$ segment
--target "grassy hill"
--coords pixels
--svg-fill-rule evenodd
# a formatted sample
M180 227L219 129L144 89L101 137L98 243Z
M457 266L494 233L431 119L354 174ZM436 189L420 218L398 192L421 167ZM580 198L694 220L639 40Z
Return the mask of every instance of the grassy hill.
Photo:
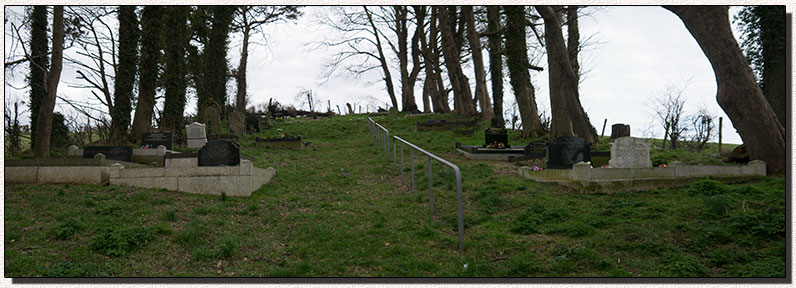
M246 199L124 187L80 185L5 185L5 277L69 277L78 276L171 277L177 276L268 277L316 276L333 277L407 276L420 277L488 277L589 276L612 277L785 277L785 177L771 176L756 181L727 185L707 179L682 188L585 196L550 184L543 184L519 178L515 163L467 160L453 151L455 141L472 146L482 143L484 124L477 128L432 132L412 132L413 124L433 117L391 119L373 117L393 133L458 165L462 169L465 204L465 251L457 251L455 190L451 170L433 164L435 216L429 216L426 161L416 153L416 193L407 185L401 185L401 173L393 171L392 158L387 156L368 133L367 116L337 117L279 122L274 129L303 137L313 148L299 151L277 150L254 147L254 134L241 143L242 153L255 159L254 166L276 168L274 180ZM699 156L680 151L689 162L709 162L710 152ZM511 131L509 144L525 144Z

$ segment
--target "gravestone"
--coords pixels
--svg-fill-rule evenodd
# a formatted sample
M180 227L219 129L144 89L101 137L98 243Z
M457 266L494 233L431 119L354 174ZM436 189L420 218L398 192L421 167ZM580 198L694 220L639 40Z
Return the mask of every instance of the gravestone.
M229 133L239 139L243 139L245 136L245 114L242 112L236 110L231 112L228 118L229 129Z
M398 112L397 108L393 107L391 107L388 112L388 116L391 118L397 118L398 116Z
M129 162L132 162L133 148L130 146L86 146L83 150L83 158L88 158L90 159L95 157L95 155L100 153L104 155L106 159Z
M649 156L649 144L640 138L627 137L616 138L615 142L611 143L611 158L609 161L609 166L613 168L637 168L652 167L652 163Z
M172 150L172 145L173 135L171 132L161 133L143 132L141 137L142 141L142 146L149 148L156 148L161 145L165 146L167 150Z
M524 152L524 155L532 156L536 156L540 158L546 156L547 150L548 142L543 140L539 140L537 141L533 141L531 142L523 148Z
M207 102L203 106L201 111L203 123L206 125L207 136L216 136L222 133L221 132L220 107L213 102Z
M186 126L187 142L187 148L200 148L205 145L207 141L205 128L204 124L194 122Z
M619 124L613 124L612 127L612 133L610 137L612 139L616 139L622 137L629 137L630 135L630 126L625 124L617 123Z
M503 128L496 127L492 127L485 130L485 147L496 148L509 148L508 141L507 130Z
M546 165L548 169L571 169L575 163L591 161L590 156L590 143L586 142L583 138L575 136L565 136L554 138L553 141L548 145L547 154L548 159Z
M208 142L199 150L198 157L198 166L237 166L240 162L240 149L239 144L233 141L225 139L221 139L217 140L212 140Z

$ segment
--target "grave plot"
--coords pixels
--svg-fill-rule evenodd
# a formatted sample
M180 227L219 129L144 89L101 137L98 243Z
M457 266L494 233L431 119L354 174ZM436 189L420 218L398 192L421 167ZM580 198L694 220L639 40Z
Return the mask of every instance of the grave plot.
M502 128L497 128L493 127L485 130L485 145L462 145L458 141L456 144L456 150L468 159L479 160L496 160L513 162L518 161L532 159L542 158L546 157L546 148L548 144L546 141L533 141L522 147L511 147L508 143L507 131Z
M299 150L303 149L309 145L308 143L302 141L301 136L284 136L281 138L276 138L270 139L255 137L255 145L258 147L266 147L278 149L286 149Z
M559 152L559 158L548 158L548 169L541 170L528 167L519 168L520 175L525 178L534 180L538 182L552 182L587 193L609 193L623 191L642 191L652 189L682 186L693 181L709 177L726 182L731 182L766 176L765 162L761 161L752 161L747 165L686 165L682 162L674 161L663 167L652 167L649 155L649 145L642 139L630 137L619 137L612 145L610 155L611 159L607 168L594 167L588 160L589 153L581 153ZM570 164L570 168L549 169L552 160L555 167L565 167ZM568 163L576 161L575 165Z
M65 183L107 185L109 180L110 165L117 165L121 167L138 168L151 167L146 165L111 159L107 159L105 155L101 153L96 153L90 158L34 159L12 160L7 160L4 165L4 181L8 183Z
M457 121L435 120L429 120L426 122L417 122L415 126L415 130L420 131L434 131L449 130L455 128L461 128L474 127L478 124L476 120L468 121ZM419 114L416 116L421 116L425 114Z

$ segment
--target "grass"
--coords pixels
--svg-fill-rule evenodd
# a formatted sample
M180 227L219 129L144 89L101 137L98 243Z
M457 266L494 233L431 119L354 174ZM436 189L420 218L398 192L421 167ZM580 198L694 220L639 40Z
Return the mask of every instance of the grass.
M411 193L411 182L401 186L401 174L368 134L366 116L342 117L278 122L276 127L312 142L311 148L299 151L256 148L253 144L254 135L241 142L243 154L253 157L255 166L276 168L274 180L246 198L189 194L155 189L82 185L5 185L5 277L101 277L105 276L144 277L196 276L201 277L305 277L411 276L420 277L536 277L543 276L658 277L785 277L785 177L771 176L759 180L729 185L704 180L683 188L584 196L559 187L518 178L515 163L466 160L452 150L456 141L466 145L480 144L486 124L456 131L412 132L413 123L440 116L398 119L374 118L393 133L460 166L463 176L466 251L457 251L455 184L450 170L434 162L434 215L430 217L426 159L416 154L416 193ZM510 131L510 143L519 145L531 140L519 140L515 131ZM404 171L407 181L411 170L407 154ZM444 119L461 120L447 114Z

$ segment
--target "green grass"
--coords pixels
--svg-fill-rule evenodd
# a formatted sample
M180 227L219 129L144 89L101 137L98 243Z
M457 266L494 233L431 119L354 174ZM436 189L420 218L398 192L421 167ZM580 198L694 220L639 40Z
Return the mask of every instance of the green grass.
M588 276L611 277L785 277L785 179L781 175L738 184L722 184L704 180L683 188L593 195L581 195L555 185L538 183L518 177L516 163L467 160L453 151L455 141L474 146L482 142L485 123L476 128L453 131L412 132L413 123L439 117L373 118L396 134L460 166L463 176L466 251L457 251L456 197L452 171L434 162L434 215L430 217L426 159L415 153L416 193L411 193L411 182L401 186L401 172L393 170L392 161L368 134L366 116L342 117L278 122L276 127L312 142L312 147L301 151L254 148L252 134L241 145L243 154L253 157L256 167L275 167L276 177L248 198L188 194L155 189L82 185L5 185L5 277L189 276L208 277L340 277L344 276L491 277ZM516 130L509 133L510 144L523 145L531 140L518 140ZM687 160L699 162L699 155L678 152ZM404 172L408 182L410 167L407 151ZM444 119L461 120L447 114Z

